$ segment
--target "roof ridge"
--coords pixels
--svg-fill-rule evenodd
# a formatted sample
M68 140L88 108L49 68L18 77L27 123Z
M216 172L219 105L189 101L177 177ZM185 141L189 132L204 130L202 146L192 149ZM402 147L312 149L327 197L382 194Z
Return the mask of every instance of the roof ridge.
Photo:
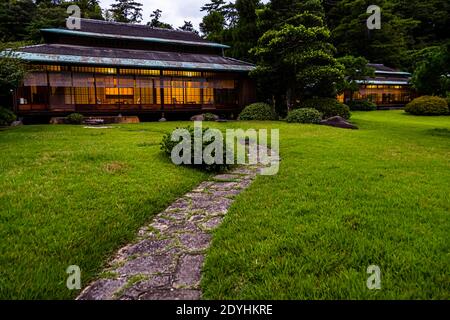
M119 50L123 51L142 52L150 52L165 53L168 51L156 50L141 49L127 48L118 48L103 46L99 46L101 47L90 47L95 50L97 49L102 50L112 50L110 51ZM21 47L21 49L31 47L37 47L47 45L45 46L54 47L77 48L81 47L85 47L86 46L75 45L77 44L55 43L46 43L44 44L35 45L33 46ZM192 53L186 52L172 52L172 51L169 53L180 55L192 55ZM196 53L196 55L209 56L221 56L217 54L204 53ZM247 62L239 60L226 57L223 57L223 58L232 60L238 62L243 62L247 63Z
M104 20L93 19L85 18L80 18L81 21L87 21L102 24L107 24L120 25L133 27L137 27L145 29L161 30L162 31L176 32L183 33L194 34L201 38L197 33L189 31L176 29L171 29L163 28L153 27L143 24L137 24L121 22Z
M244 63L249 65L254 66L254 64L249 62L237 59L230 57L222 56L226 59L237 62Z

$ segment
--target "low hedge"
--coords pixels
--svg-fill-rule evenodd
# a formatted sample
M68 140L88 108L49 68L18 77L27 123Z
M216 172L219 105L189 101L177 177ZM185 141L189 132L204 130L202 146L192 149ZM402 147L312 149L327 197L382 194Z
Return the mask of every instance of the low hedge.
M370 101L366 100L353 100L353 101L346 102L351 111L373 111L377 109L377 105L374 103Z
M447 102L444 98L433 96L424 96L417 98L408 103L405 107L405 112L415 115L444 115L449 113L449 108Z
M316 124L320 123L320 122L322 118L322 114L317 110L313 108L299 108L301 109L296 109L290 112L289 113L286 119L287 123L303 123Z
M3 107L0 107L0 126L8 126L13 122L15 121L17 117L16 116L12 111Z
M244 108L242 112L240 114L238 118L238 120L258 120L262 121L267 120L278 120L278 116L277 115L273 110L271 106L265 103L254 103Z
M346 119L349 119L351 115L350 110L348 106L332 98L311 98L313 99L308 99L300 103L299 108L312 108L318 110L322 114L322 118L325 119L335 116L340 116Z

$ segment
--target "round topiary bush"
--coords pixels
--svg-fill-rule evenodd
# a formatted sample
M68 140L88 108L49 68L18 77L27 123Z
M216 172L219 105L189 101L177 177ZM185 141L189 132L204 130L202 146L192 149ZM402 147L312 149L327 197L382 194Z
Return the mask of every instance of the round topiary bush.
M376 104L370 101L366 100L353 100L348 102L347 103L351 111L373 111L377 109L377 108Z
M332 98L311 98L313 99L308 99L302 102L299 106L301 108L313 108L319 111L322 115L323 119L326 119L335 116L340 116L346 119L349 119L351 115L350 110L348 106Z
M205 136L205 134L210 128L202 128L201 136L197 137L194 128L189 126L182 128L176 128L178 129L187 130L191 137L191 157L190 166L211 172L222 172L229 169L233 166L227 163L227 153L232 155L232 152L227 152L228 148L227 143L223 143L222 156L222 163L212 163L210 164L206 163L204 157L201 164L195 164L195 152L194 143L195 139L202 139L202 154L204 153L205 149L214 139L213 137L210 141L206 141L201 138ZM181 141L172 141L172 133L168 133L164 135L162 140L160 144L160 149L171 159L172 151Z
M297 109L290 112L289 113L286 119L287 123L306 123L315 124L320 123L320 122L322 118L322 114L317 110L313 108L299 108L301 109Z
M434 96L424 96L417 98L408 103L405 107L405 112L415 115L444 115L449 113L449 108L447 104L447 101L443 98L438 97Z
M9 126L12 122L16 120L16 116L11 110L1 107L0 108L0 126Z
M77 113L73 113L68 116L67 117L67 122L71 124L76 124L78 125L83 123L84 117L82 114Z
M271 106L265 103L253 103L243 109L238 118L238 120L278 120L278 116L276 114L273 110Z

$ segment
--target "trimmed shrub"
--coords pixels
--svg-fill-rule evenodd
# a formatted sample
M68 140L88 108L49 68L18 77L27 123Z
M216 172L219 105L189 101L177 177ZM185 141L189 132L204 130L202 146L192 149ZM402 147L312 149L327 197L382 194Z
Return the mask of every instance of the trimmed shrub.
M353 100L353 101L346 102L351 111L373 111L377 109L377 105L374 103L370 101L366 100Z
M11 110L1 107L0 108L0 126L9 126L12 122L16 120L16 116Z
M405 106L405 112L415 115L444 115L449 113L449 108L447 104L447 101L443 98L438 97L434 96L424 96L417 98L410 102Z
M83 123L84 117L82 114L77 113L73 113L66 117L68 123L78 125Z
M215 164L217 163L209 164L205 163L203 158L202 164L194 164L194 145L195 133L194 128L189 126L182 128L176 128L179 129L185 129L189 131L191 138L191 162L190 166L204 170L212 172L221 172L229 169L233 166L226 163L226 158L228 146L224 141L223 145L223 149L222 154L223 158L222 160L223 164ZM171 137L173 133L168 133L164 135L162 140L160 144L160 149L171 159L171 154L174 147L179 144L181 140L177 141L172 141ZM202 150L202 155L204 150L214 139L212 137L210 141L203 141ZM202 135L204 136L206 131L210 128L202 128ZM215 156L214 152L212 155ZM202 137L199 138L202 139Z
M317 110L312 108L299 108L301 109L297 109L290 112L289 113L286 119L287 123L305 123L316 124L320 123L320 122L322 118L322 114Z
M243 109L238 118L238 120L278 120L278 116L277 115L273 110L271 106L265 103L253 103Z
M313 108L319 111L322 115L323 119L326 119L335 116L340 116L346 119L349 119L351 115L350 110L348 106L332 98L314 98L312 99L308 99L302 102L299 106L301 108Z

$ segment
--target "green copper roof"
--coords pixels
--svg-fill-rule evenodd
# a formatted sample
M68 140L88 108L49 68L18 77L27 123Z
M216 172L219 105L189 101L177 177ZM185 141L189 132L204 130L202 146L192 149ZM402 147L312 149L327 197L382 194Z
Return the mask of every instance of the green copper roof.
M76 64L97 65L110 66L129 67L146 68L192 70L217 71L223 71L246 72L253 70L255 66L247 65L242 65L192 62L168 61L154 60L132 59L101 57L91 57L71 55L58 55L42 53L20 52L14 53L17 57L30 62L51 63Z
M141 37L125 35L120 35L89 32L80 31L76 30L60 29L50 28L52 29L41 29L42 32L62 34L73 35L85 37L104 38L115 39L136 40L148 42L159 43L184 44L182 45L199 46L221 48L225 49L230 47L229 46L221 44L209 42L201 42L181 40L167 39L161 38Z

